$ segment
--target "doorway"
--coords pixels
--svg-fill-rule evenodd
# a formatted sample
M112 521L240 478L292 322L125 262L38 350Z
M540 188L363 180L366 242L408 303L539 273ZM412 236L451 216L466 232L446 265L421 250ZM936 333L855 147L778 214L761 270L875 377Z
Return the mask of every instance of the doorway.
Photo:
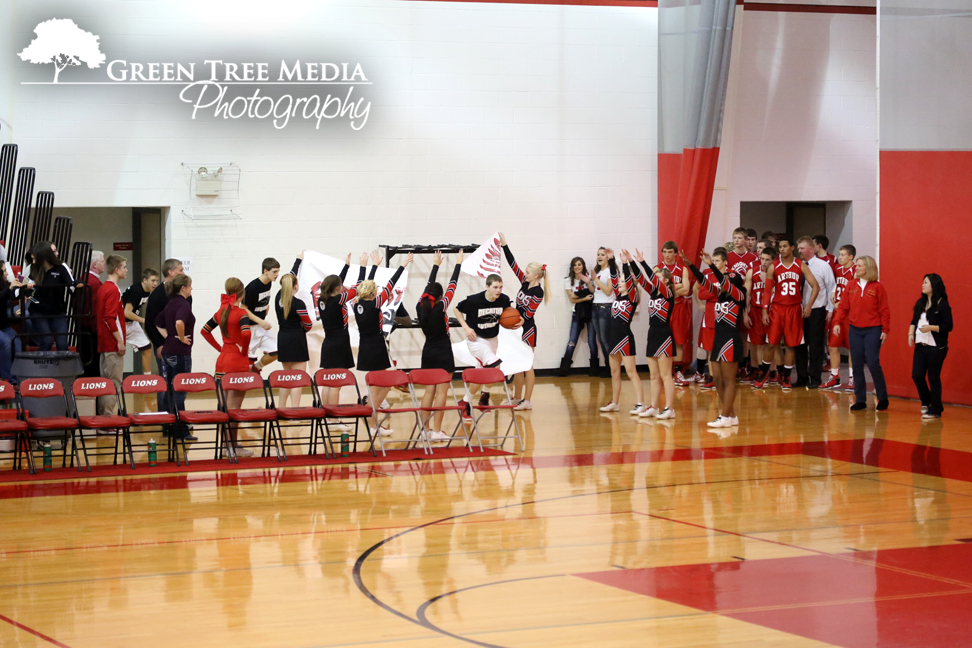
M770 232L789 235L794 241L803 236L826 235L830 241L829 251L833 253L842 245L851 243L852 227L852 201L805 202L801 201L747 201L740 203L740 226L749 229L756 229L758 237L762 238L764 233Z

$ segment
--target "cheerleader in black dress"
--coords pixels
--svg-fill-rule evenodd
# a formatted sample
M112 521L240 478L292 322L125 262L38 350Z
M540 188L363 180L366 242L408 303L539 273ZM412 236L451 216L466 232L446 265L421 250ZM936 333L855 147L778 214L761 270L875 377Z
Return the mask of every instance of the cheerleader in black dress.
M620 410L620 397L622 385L621 372L622 364L634 388L637 401L630 414L639 414L645 410L642 383L637 372L636 361L636 345L629 325L637 307L637 287L634 283L630 263L631 259L623 251L620 258L622 265L619 269L622 273L621 278L612 268L611 277L611 284L614 300L611 305L611 318L609 326L609 361L612 383L612 401L599 409L603 412L616 412Z
M363 253L359 261L360 265L358 281L354 287L346 289L343 283L349 269L351 254L347 256L345 265L339 275L330 275L321 283L318 304L319 316L325 335L321 350L320 367L324 369L350 369L355 366L348 329L348 308L347 303L356 297L358 287L364 279L368 260L368 253ZM326 389L322 397L325 404L332 405L339 403L339 389Z
M448 288L444 292L441 284L435 281L439 267L442 261L442 253L437 251L434 256L434 260L428 283L417 305L418 321L426 338L423 348L421 362L421 369L437 368L446 370L451 374L455 372L455 365L450 336L447 310L452 301L456 290L464 252L459 252ZM450 386L443 384L428 388L424 392L421 405L423 409L445 406ZM448 440L452 438L441 429L445 411L435 412L429 440L436 441Z
M647 264L640 250L636 250L631 267L639 284L648 292L649 324L647 343L647 359L650 370L650 406L639 414L643 418L654 417L664 419L675 418L674 408L673 410L675 386L672 368L675 345L671 327L671 318L676 297L671 272L664 268L652 270ZM667 406L663 409L659 407L659 401L663 384Z
M715 284L682 254L683 260L699 282L700 288L719 295L715 307L715 328L713 348L710 360L710 368L722 405L721 415L706 425L713 428L727 428L739 425L734 408L736 389L736 379L739 359L743 357L743 338L739 328L745 309L748 286L743 276L729 270L728 263L728 254L725 248L716 248L711 256L703 251L700 255L701 260L709 265L716 280Z
M369 279L358 285L354 312L359 334L357 369L363 372L382 371L392 367L382 328L382 306L389 301L392 296L394 286L406 268L414 258L410 252L387 284L380 292L374 281ZM376 403L382 403L387 395L390 388L371 388L368 396ZM379 432L385 437L392 432L385 427L378 431L373 426L371 430L373 435Z
M535 350L537 343L537 327L534 319L537 309L549 294L549 281L546 270L546 266L535 262L528 264L525 271L518 266L506 242L505 235L500 231L499 236L508 263L521 283L521 287L516 296L515 307L523 319L521 339ZM514 375L514 401L516 410L532 410L531 400L535 382L535 373L531 364L530 370Z
M306 371L309 358L306 333L313 326L305 303L295 295L299 289L297 276L303 256L302 252L296 260L291 271L279 279L281 287L275 298L275 311L279 327L278 340L278 359L286 370ZM280 407L287 407L288 400L292 400L294 407L299 407L302 392L301 388L286 389L281 387L279 397Z

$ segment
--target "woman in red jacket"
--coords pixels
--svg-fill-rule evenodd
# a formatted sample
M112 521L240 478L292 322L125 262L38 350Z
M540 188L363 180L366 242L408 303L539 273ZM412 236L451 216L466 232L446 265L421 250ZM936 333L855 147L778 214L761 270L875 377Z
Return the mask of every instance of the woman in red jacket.
M248 352L250 341L250 321L246 310L240 306L245 294L245 288L241 280L234 277L226 280L219 310L206 324L200 333L219 353L216 363L215 379L218 383L224 374L250 371ZM230 423L230 438L235 448L237 456L246 457L254 456L252 452L238 444L238 423ZM240 409L246 392L228 390L225 394L227 409ZM223 345L219 345L212 334L212 330L218 327L222 333Z
M839 336L842 326L848 326L848 339L853 371L855 402L851 407L851 411L865 410L867 392L864 371L865 363L870 371L878 399L877 410L882 411L887 409L889 405L885 379L880 363L880 349L890 330L890 314L885 287L878 281L879 277L877 265L872 257L862 256L856 260L854 279L844 290L841 301L835 312L833 334Z

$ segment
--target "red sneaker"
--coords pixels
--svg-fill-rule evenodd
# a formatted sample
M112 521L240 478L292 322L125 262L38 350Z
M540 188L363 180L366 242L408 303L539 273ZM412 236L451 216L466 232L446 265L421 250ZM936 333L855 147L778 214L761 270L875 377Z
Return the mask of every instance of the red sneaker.
M821 389L830 390L839 389L841 385L841 381L838 375L831 374L831 377L829 381L821 386Z
M758 371L751 368L747 368L743 373L739 381L745 384L750 384L754 382L758 376Z
M704 384L706 381L706 376L701 373L697 372L694 376L694 382L701 384Z
M787 392L792 390L792 385L791 378L788 376L783 378L780 382L780 386L783 391Z
M826 361L824 366L822 370L823 372L827 372L831 371L832 367L830 361L828 361L830 360Z
M702 390L715 390L714 379L709 375L704 376L704 381L701 387Z
M753 383L753 389L763 389L769 377L770 372L766 372L766 373L758 376Z
M695 383L694 377L690 378L686 378L682 372L683 371L677 371L674 376L674 384L677 386L686 386L691 385Z

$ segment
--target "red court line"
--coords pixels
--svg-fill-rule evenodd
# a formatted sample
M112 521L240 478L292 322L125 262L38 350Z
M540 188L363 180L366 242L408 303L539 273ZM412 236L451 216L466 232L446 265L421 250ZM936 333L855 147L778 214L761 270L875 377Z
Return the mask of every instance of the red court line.
M310 483L361 478L402 477L557 468L569 468L680 461L702 461L792 455L804 455L961 481L972 482L972 452L961 451L880 439L840 440L674 449L525 457L513 456L364 464L338 464L290 468L286 467L206 473L166 475L138 478L92 479L0 485L0 500L40 497L207 488L236 487L292 483ZM377 471L383 475L360 473L369 470Z
M29 633L45 641L61 648L69 648L71 647L46 635L14 620L1 614L0 615L0 620L6 622L19 629Z

